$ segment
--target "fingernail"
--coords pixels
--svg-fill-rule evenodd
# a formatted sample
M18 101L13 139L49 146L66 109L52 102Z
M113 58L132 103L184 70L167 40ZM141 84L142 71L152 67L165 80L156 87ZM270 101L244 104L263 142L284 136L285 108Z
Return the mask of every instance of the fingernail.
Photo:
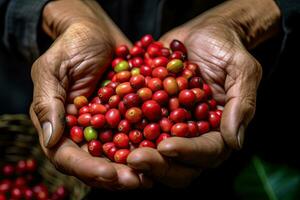
M237 138L239 147L239 149L242 149L244 141L245 131L245 126L242 124L239 129L238 132Z
M49 122L45 122L44 124L43 122L42 128L43 128L44 144L46 147L47 147L51 138L53 129L52 126L53 125Z

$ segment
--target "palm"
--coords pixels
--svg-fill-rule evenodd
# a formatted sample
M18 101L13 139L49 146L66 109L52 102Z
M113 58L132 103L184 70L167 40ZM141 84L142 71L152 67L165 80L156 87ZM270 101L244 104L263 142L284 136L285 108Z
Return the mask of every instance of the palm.
M75 25L70 27L62 37L56 42L63 43L58 45L59 47L63 46L65 48L61 50L61 54L64 56L64 60L60 64L61 68L65 67L65 74L63 74L63 78L66 78L66 82L64 82L63 88L67 91L69 100L74 98L75 96L82 95L89 96L95 89L96 85L107 65L111 59L113 46L113 42L109 40L103 32L94 27L92 28L87 25L85 27L81 24L79 25Z

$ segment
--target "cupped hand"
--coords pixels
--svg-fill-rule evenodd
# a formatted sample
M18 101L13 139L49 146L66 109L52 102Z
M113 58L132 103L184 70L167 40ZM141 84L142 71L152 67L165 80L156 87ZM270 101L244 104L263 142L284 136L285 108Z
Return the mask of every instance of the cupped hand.
M46 6L47 16L52 19L47 20L44 29L55 41L47 51L36 60L32 67L32 78L34 86L34 90L33 99L30 110L30 114L33 122L38 131L40 141L42 148L46 155L59 170L67 174L75 176L91 186L107 188L112 190L117 189L130 189L151 186L151 181L141 174L137 173L128 166L109 162L105 158L93 157L87 152L69 139L63 135L64 130L65 106L73 100L75 96L82 95L89 96L95 90L98 81L111 60L114 47L121 44L126 44L130 45L128 41L109 19L99 5L93 1L55 1L50 3Z
M220 127L220 131L213 131L194 138L181 138L177 137L169 138L161 142L158 147L158 151L150 149L139 149L130 154L128 161L130 166L135 169L145 171L150 175L172 187L178 187L185 186L196 177L200 174L203 169L216 166L227 158L232 150L241 149L243 144L245 129L254 115L256 102L256 93L261 78L262 72L261 66L256 60L247 50L242 43L238 35L227 22L221 18L192 21L177 28L169 32L160 39L166 46L174 39L178 39L184 43L188 51L188 60L198 64L200 68L200 72L205 82L209 84L213 92L213 96L219 104L224 106Z

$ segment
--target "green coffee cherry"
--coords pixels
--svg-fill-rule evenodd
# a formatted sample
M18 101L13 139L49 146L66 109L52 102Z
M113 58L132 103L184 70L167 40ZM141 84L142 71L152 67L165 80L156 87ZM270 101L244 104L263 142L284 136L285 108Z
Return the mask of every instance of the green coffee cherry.
M84 131L84 137L86 141L90 141L94 139L97 139L97 132L93 127L89 126L85 128Z
M129 70L129 65L127 61L124 60L120 62L115 66L114 71L117 72L125 71Z
M184 66L183 67L183 62L180 60L178 59L174 59L170 61L167 65L167 70L174 73L178 73L182 71Z

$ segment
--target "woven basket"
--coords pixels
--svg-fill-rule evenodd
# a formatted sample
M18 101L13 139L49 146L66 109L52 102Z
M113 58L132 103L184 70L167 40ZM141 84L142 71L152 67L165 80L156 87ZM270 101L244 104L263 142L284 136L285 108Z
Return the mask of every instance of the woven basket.
M70 176L65 175L56 170L52 164L47 160L42 151L38 142L37 134L32 124L30 119L25 115L0 115L0 166L7 162L17 162L18 160L25 159L31 157L36 159L39 165L38 172L42 177L44 182L48 187L50 191L52 191L59 186L63 185L69 190L70 194L70 200L77 200L82 199L88 192L90 188L75 178Z

